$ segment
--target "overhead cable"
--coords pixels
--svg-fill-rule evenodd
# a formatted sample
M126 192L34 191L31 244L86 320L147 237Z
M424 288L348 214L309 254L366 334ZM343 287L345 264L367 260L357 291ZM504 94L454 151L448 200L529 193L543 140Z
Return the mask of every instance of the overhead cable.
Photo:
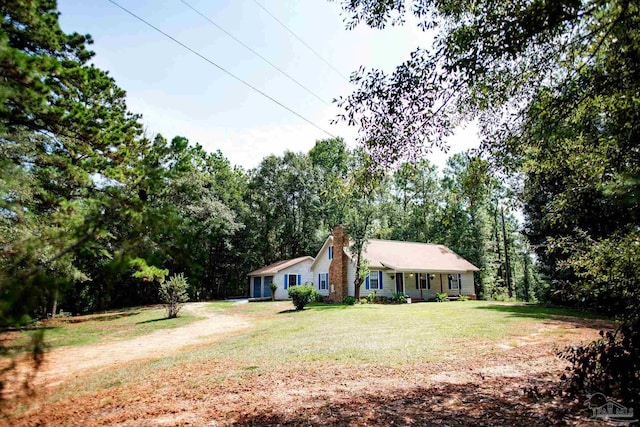
M128 9L113 0L106 0L122 10L145 24L163 35L190 52L231 77L273 102L319 130L333 138L335 138L335 136L310 120L300 114L254 86L222 67L192 48L152 24Z
M305 86L293 77L246 44L238 38L215 22L213 20L184 0L178 0L181 2L221 31L258 57L285 76L304 90L326 105L331 105L321 97Z
M270 16L273 19L279 24L309 50L317 57L333 70L337 74L346 81L349 82L350 80L346 77L335 67L308 44L292 30L273 14L260 3L256 0L254 0L254 3Z

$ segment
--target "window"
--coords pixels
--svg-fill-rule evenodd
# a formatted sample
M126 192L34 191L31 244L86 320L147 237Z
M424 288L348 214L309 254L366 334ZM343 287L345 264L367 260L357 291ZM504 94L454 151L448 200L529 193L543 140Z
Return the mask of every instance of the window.
M370 289L379 289L379 275L378 271L371 271L369 274Z
M333 257L333 248L331 245L328 249L328 258L330 261Z
M459 283L460 285L460 275L458 274L450 274L449 277L449 289L458 289L460 288Z
M428 289L428 282L427 275L425 274L420 274L419 277L420 288L423 289Z
M288 275L288 285L289 287L296 286L298 283L298 275L293 274L289 274L291 275Z
M319 274L319 288L320 290L324 290L328 289L328 273L321 273L323 274Z

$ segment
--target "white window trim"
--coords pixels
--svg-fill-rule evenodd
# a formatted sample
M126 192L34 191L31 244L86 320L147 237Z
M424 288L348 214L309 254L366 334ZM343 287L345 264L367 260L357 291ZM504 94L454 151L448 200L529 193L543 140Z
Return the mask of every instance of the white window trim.
M419 288L423 290L428 290L429 288L429 281L427 277L427 274L423 273L418 273L419 275ZM424 287L422 286L423 284L423 279L424 281Z
M370 271L369 276L369 289L374 290L378 290L380 289L379 284L379 272L377 271ZM373 275L375 275L375 279L376 287L373 286L374 280L372 276Z
M320 290L328 290L328 273L321 273L320 278Z
M451 274L452 278L451 283L451 289L454 290L459 290L460 288L460 278L458 274Z

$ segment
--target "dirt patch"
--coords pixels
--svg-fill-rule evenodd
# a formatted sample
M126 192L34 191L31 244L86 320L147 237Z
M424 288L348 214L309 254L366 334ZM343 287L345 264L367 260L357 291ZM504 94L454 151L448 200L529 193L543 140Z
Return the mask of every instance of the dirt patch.
M35 387L52 387L70 379L114 368L128 362L149 358L157 358L167 356L186 346L210 343L230 333L235 332L252 327L248 321L237 316L223 315L206 308L207 303L189 303L183 309L203 319L179 328L159 330L146 335L131 339L85 346L56 348L49 351L43 365L35 378Z

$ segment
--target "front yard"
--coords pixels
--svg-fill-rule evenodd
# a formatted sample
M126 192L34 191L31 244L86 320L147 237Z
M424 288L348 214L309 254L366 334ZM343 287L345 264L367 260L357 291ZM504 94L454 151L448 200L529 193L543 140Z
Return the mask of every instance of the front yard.
M18 424L120 425L231 424L347 425L432 424L462 425L586 423L588 414L580 402L563 402L545 392L556 385L565 363L554 355L562 347L597 338L598 328L611 326L608 322L561 310L514 304L470 301L397 305L315 305L296 313L289 302L269 302L232 305L216 303L207 306L211 313L239 319L251 326L225 335L205 330L197 332L212 339L176 349L171 355L154 356L153 350L144 357L116 366L82 372L54 387L41 384L35 397L11 402L11 422ZM89 351L92 345L77 348Z

